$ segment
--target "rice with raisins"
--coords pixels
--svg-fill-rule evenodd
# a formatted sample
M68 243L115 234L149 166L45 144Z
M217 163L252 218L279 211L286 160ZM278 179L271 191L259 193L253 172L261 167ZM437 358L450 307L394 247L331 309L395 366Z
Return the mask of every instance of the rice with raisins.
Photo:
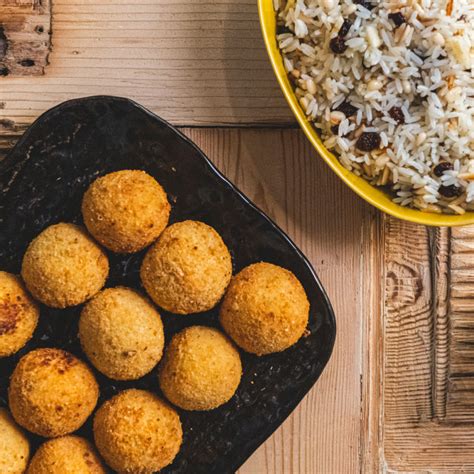
M278 23L277 38L285 66L302 108L319 131L326 147L335 152L343 166L377 186L388 186L396 203L429 212L463 213L474 208L474 0L274 0Z

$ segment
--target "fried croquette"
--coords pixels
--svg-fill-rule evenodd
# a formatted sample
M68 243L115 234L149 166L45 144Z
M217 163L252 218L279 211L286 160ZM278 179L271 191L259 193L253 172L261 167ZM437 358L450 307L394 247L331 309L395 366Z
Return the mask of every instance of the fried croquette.
M97 453L92 445L86 440L77 436L65 436L47 441L41 445L34 455L29 466L26 474L106 474L106 471Z
M80 228L72 224L62 223L45 228L29 245L23 259L21 273L26 285L32 296L48 306L59 308L78 305L96 294L103 286L108 274L109 266L107 257L96 243Z
M14 370L10 380L8 395L10 410L17 423L28 430L43 437L56 437L70 433L78 429L87 419L96 405L99 393L98 386L93 374L87 365L73 355L63 350L49 348L35 349L22 357Z
M152 393L142 390L130 389L120 393L103 404L95 414L93 427L95 443L99 452L111 468L121 474L150 474L163 468L172 462L179 450L182 442L182 430L179 417L175 410Z
M0 473L5 474L24 474L28 463L30 450L28 440L26 436L16 424L6 409L0 407Z
M245 268L233 278L221 305L220 314L220 322L227 334L233 339L236 344L246 351L260 355L283 351L297 342L304 332L308 322L309 314L309 303L305 292L301 284L292 272L273 264L261 262L251 265Z
M28 294L19 278L14 275L0 271L0 357L4 357L12 355L22 348L30 339L37 325L39 314L39 308L34 302Z
M159 377L160 386L167 399L177 406L187 410L211 410L229 401L236 391L241 379L242 369L239 353L232 343L217 329L201 326L193 326L185 329L174 336L166 349L164 358L160 368Z
M132 380L140 378L153 369L161 358L164 344L164 338L163 327L160 315L148 300L133 290L122 287L105 289L87 303L82 312L79 323L79 335L82 347L86 355L94 366L109 378L117 380Z
M199 313L213 308L219 301L229 283L232 273L232 263L230 254L220 235L211 227L201 222L188 220L174 224L167 228L160 237L158 241L147 253L141 266L141 276L142 282L147 292L157 305L170 312L180 314Z
M129 253L138 251L146 247L156 240L168 224L170 207L165 191L158 182L144 171L136 170L123 170L108 174L94 181L84 195L82 205L82 212L85 225L89 231L99 243L117 253Z

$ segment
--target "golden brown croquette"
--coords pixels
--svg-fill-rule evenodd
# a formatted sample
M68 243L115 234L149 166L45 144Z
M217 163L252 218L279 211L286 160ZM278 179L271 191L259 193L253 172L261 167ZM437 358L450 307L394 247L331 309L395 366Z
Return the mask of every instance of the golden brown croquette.
M199 313L213 308L219 301L229 283L232 273L232 263L230 254L220 235L211 227L201 222L188 220L174 224L167 228L160 237L157 243L149 250L144 259L141 269L141 279L146 290L156 304L168 311L179 314Z
M220 311L220 321L224 329L237 345L246 351L260 355L283 351L297 342L304 332L308 322L309 314L309 303L305 292L299 280L289 271L276 265L261 262L251 265L245 268L233 278L223 301Z
M49 348L35 349L22 357L14 370L10 380L8 395L10 410L17 423L28 430L43 437L56 437L70 433L81 427L93 410L97 402L99 392L97 383L91 371L87 365L73 355L63 350Z
M236 391L241 379L242 367L238 351L228 339L217 329L201 326L193 326L185 329L174 336L166 349L163 361L160 367L159 378L160 386L167 399L177 406L187 410L211 410L229 401Z
M14 275L0 271L0 357L4 357L12 355L22 348L29 340L32 336L37 324L39 315L39 309L28 294L19 278Z
M94 447L86 440L80 437L70 435L49 440L43 443L35 453L27 470L27 474L106 474L106 471Z
M79 323L79 336L83 350L93 365L101 372L113 380L131 380L140 378L153 369L161 358L164 344L164 338L163 327L160 315L149 301L134 290L122 287L105 289L87 303L82 312Z
M26 286L34 298L51 307L63 308L80 304L96 294L103 287L109 271L108 259L98 245L80 228L72 224L60 223L47 228L36 237L29 245L23 259L21 273Z
M28 439L22 431L16 424L6 409L0 407L0 474L24 474L28 463L30 449Z
M84 195L82 206L82 212L85 225L94 238L104 246L117 253L129 253L138 251L146 247L156 240L168 223L170 208L165 191L159 183L144 171L136 170L123 170L108 174L94 181Z
M150 474L163 468L172 462L179 450L182 442L182 430L179 417L175 410L152 393L143 390L129 389L118 394L103 404L95 414L93 427L95 443L99 452L111 468L121 474Z

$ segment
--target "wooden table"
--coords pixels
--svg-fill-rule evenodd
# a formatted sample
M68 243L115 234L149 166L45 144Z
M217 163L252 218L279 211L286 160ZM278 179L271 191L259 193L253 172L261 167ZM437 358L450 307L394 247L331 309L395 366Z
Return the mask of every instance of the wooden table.
M180 127L206 152L221 170L288 232L311 260L328 291L337 314L338 334L334 355L321 379L280 429L248 460L238 473L292 473L419 472L474 471L474 229L427 229L380 215L341 184L311 148L295 124L270 69L259 30L255 0L0 0L0 153L6 153L27 125L46 109L68 98L107 93L132 98Z

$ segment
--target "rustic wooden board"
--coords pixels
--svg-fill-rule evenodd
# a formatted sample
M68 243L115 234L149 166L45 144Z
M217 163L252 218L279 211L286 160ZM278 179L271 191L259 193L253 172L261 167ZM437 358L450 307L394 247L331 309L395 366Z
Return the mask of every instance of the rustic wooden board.
M452 229L430 229L387 218L385 224L385 302L383 344L383 387L381 435L385 468L390 471L474 472L474 432L473 428L474 386L473 316L474 312L474 227Z
M5 77L26 76L42 75L47 64L51 43L50 39L51 17L51 0L2 0L0 7L0 91Z
M0 116L18 122L29 123L42 112L60 102L75 97L102 94L126 96L136 100L176 124L202 125L209 124L282 124L294 121L273 75L260 34L256 0L215 0L211 2L138 0L54 0L52 24L52 49L44 76L40 78L20 77L0 77L0 101L3 105ZM0 12L6 11L2 3Z

